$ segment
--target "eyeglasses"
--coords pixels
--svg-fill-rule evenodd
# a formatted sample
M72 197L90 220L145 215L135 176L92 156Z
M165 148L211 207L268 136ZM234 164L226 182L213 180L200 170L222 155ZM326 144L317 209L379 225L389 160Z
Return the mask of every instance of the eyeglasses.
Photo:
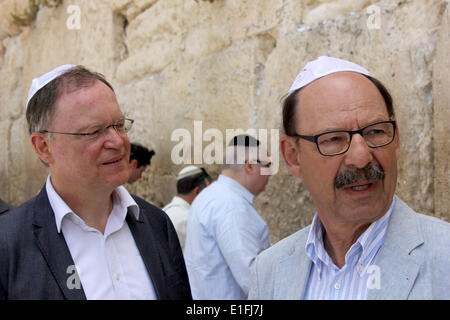
M120 134L124 134L130 130L134 121L135 120L124 118L120 118L113 123L113 124L103 127L98 128L94 128L91 132L77 133L64 132L60 132L44 130L40 131L42 133L63 134L70 135L81 136L89 140L94 140L102 136L107 132L109 128L113 127L116 132Z
M365 140L368 146L372 148L376 148L385 146L389 144L394 140L395 135L396 123L394 119L389 121L383 121L371 124L359 130L351 131L331 131L312 136L308 136L295 134L294 137L301 138L315 143L320 154L327 156L334 156L347 152L350 146L352 138L354 134L360 134Z
M271 162L269 161L258 160L260 159L256 160L257 162L257 163L261 164L261 166L268 168L272 167L271 166Z
M257 159L256 162L262 166L268 168L270 168L271 164L271 162L270 161L266 161ZM249 162L249 160L246 160L245 163Z

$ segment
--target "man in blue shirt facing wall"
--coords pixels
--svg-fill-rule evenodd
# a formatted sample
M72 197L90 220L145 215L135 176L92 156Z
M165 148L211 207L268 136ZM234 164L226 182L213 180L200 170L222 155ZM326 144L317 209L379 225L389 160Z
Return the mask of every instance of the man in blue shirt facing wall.
M187 236L184 254L193 296L194 299L246 299L248 294L250 267L257 254L270 246L268 226L253 207L253 199L264 190L269 178L269 171L270 163L265 150L258 140L248 135L241 135L233 138L227 147L225 163L218 180L206 188L196 197L191 206L187 227Z

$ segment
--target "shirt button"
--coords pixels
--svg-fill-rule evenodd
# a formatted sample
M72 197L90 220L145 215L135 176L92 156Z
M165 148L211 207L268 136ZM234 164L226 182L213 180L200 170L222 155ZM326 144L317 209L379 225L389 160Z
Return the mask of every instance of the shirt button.
M363 272L364 271L364 267L361 263L361 266L360 264L358 268L360 272Z
M116 274L116 280L119 281L120 279L120 274Z
M335 283L334 286L335 289L338 290L339 290L341 286L340 283Z

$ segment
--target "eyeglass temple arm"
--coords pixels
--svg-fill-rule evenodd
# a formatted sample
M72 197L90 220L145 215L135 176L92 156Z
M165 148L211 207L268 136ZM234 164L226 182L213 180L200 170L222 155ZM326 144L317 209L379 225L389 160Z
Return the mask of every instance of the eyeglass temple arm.
M294 134L293 137L296 137L304 139L315 143L317 139L317 136L309 136Z

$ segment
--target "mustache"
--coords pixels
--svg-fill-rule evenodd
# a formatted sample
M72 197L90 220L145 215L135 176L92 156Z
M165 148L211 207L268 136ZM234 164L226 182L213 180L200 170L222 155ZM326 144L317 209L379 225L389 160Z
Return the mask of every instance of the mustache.
M342 173L338 174L334 180L334 184L335 188L339 189L347 185L369 180L383 180L385 176L385 172L382 167L377 164L373 165L369 165L364 168L355 168L349 169Z

